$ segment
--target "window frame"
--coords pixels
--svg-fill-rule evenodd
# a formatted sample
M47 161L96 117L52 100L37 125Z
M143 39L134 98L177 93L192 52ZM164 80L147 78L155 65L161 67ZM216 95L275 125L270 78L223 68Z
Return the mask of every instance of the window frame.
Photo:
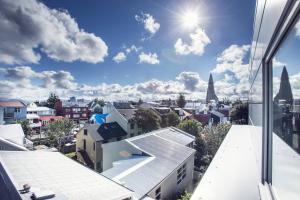
M264 54L262 61L263 90L263 118L262 151L262 160L261 183L266 184L271 195L274 200L278 199L277 195L274 192L272 184L272 180L273 174L272 175L273 147L273 68L272 61L276 54L284 43L289 34L292 30L300 18L300 2L298 1L288 0L280 18L270 41Z

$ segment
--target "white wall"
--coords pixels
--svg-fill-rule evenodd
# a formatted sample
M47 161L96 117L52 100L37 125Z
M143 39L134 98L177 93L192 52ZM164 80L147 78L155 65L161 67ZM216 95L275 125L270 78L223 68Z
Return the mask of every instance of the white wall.
M150 192L148 194L150 197L155 199L155 192L157 188L161 187L161 199L176 199L176 194L183 192L186 190L188 192L192 192L193 177L194 169L194 154L193 154L183 163L179 166L161 183L157 186ZM186 164L186 176L177 186L177 171L185 162Z
M3 125L4 123L4 110L1 106L0 108L0 125Z
M103 144L102 143L103 155L103 171L104 171L112 167L112 163L119 160L124 159L125 159L124 155L128 152L128 155L131 156L131 154L141 154L142 152L128 143L126 140L121 140L123 141L114 142Z

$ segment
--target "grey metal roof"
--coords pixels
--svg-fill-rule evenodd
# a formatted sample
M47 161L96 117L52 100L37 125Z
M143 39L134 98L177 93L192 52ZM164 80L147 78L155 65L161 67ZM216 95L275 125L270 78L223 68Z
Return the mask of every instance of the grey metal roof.
M126 118L127 121L135 117L134 116L134 115L137 109L117 109L118 112L125 118Z
M191 143L195 140L195 137L191 135L186 133L186 132L180 130L172 127L172 128L163 129L163 131L158 131L155 134L168 140L170 140L174 142L178 143L185 146Z
M66 199L78 200L87 199L93 200L103 199L107 200L114 199L123 199L131 196L132 192L128 189L87 168L57 152L33 151L20 152L12 151L0 151L0 163L2 166L0 169L6 172L1 174L8 174L11 181L16 190L14 194L10 194L8 193L4 194L4 200L6 195L20 195L22 199L31 199L30 196L32 192L40 190L55 192L55 199L65 200ZM17 190L22 189L22 186L27 183L31 186L30 192L25 194L18 194ZM4 192L4 191L8 192L6 187L2 184L0 184L0 191ZM4 181L0 177L0 182Z
M126 167L122 169L124 170L121 176L120 176L117 170L108 172L105 174L110 178L119 181L127 187L133 190L136 198L141 199L148 193L157 185L161 182L179 166L187 159L194 154L195 150L191 148L185 146L186 141L190 141L190 137L186 132L185 134L177 130L172 128L166 128L160 130L151 132L143 135L130 138L125 141L127 141L147 154L148 154L150 159L140 161L140 166L133 170L131 168L126 175ZM181 135L180 137L172 138L175 134ZM185 142L179 142L180 138ZM175 130L175 132L171 131ZM116 172L115 174L112 172Z

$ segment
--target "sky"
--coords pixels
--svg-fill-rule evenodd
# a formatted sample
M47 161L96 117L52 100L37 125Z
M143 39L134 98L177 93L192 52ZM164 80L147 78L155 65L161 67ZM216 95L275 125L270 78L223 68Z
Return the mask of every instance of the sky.
M51 91L63 98L74 96L87 99L100 98L107 100L136 100L140 98L147 100L154 100L166 98L176 98L179 93L184 93L187 99L204 99L206 94L208 77L211 72L214 78L216 94L221 98L236 98L247 95L249 70L248 72L249 52L253 31L253 18L255 10L255 0L249 0L167 0L163 1L155 0L130 0L126 1L118 0L99 1L95 0L76 1L66 0L45 0L41 1L33 0L20 1L16 0L0 0L0 28L0 98L17 98L27 100L45 100Z

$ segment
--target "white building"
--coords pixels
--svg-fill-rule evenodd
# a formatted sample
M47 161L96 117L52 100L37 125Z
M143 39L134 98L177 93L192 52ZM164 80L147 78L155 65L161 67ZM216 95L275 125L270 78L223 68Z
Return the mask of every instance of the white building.
M132 190L136 199L145 199L149 198L156 199L175 199L177 194L186 190L191 192L192 187L194 163L194 156L195 150L191 148L195 139L194 137L182 131L175 128L166 128L117 142L103 144L103 159L104 171L102 174Z
M38 106L33 102L31 103L27 106L27 114L35 114L39 116L50 116L55 115L55 111L54 109L42 106Z

